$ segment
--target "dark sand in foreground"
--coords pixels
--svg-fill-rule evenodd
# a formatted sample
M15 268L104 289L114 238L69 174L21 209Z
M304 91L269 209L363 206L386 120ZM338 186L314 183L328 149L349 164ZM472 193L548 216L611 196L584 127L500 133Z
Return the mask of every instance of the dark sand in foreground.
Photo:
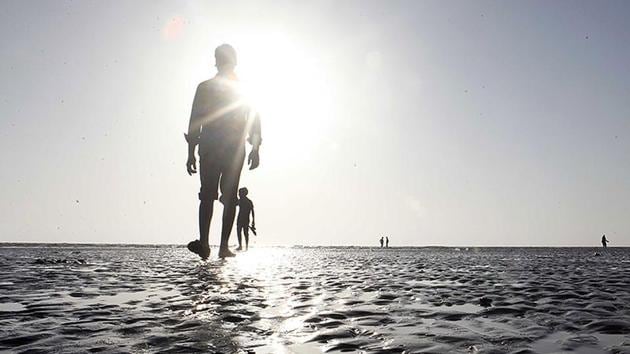
M0 349L18 352L123 352L330 353L360 351L371 353L479 352L488 353L630 353L630 249L611 249L601 256L593 256L598 249L343 249L329 248L307 249L257 248L230 260L201 262L183 248L81 247L48 248L0 247Z

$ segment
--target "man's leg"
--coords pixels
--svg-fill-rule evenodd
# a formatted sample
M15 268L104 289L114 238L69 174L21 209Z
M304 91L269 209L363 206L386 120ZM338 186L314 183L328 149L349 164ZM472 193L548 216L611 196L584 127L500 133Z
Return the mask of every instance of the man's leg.
M199 207L199 222L200 242L202 246L209 248L209 230L212 216L213 212L213 200L201 200Z
M205 154L200 157L199 171L201 183L201 188L199 194L200 205L199 206L199 229L200 237L199 254L202 259L207 259L210 253L209 242L209 232L213 211L213 205L218 196L219 172L215 158Z
M241 171L243 166L245 155L245 148L243 146L238 148L232 153L227 154L225 164L221 174L220 185L224 207L222 223L221 242L219 253L219 258L232 257L236 255L228 250L230 233L233 227L236 213L236 204Z
M234 224L235 215L236 207L235 203L232 199L234 198L225 198L224 203L224 207L222 223L221 242L220 244L219 255L221 258L234 256L234 254L228 250L229 240L230 234Z

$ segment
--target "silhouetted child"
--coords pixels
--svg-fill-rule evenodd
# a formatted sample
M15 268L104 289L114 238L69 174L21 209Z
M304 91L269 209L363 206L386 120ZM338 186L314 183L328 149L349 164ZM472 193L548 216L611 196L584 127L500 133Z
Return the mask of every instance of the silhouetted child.
M385 243L385 247L388 248L389 246L389 241L388 237L384 238L386 239Z
M380 247L383 248L384 240L384 239L382 236L380 239Z
M603 235L601 241L601 242L603 246L603 248L607 248L607 243L609 243L609 241L607 240L605 235Z
M244 187L239 189L239 199L237 203L239 210L237 221L237 234L239 246L238 246L237 250L242 250L242 238L241 234L244 233L245 239L245 249L248 250L249 236L249 216L251 212L252 218L252 224L251 226L252 230L255 230L255 216L253 202L247 197L248 193L248 189Z

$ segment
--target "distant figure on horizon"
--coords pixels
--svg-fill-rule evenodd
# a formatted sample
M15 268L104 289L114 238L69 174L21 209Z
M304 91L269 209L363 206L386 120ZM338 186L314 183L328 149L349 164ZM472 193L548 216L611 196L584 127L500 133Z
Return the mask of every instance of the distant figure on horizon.
M238 186L246 152L245 139L253 146L247 160L251 171L259 166L259 147L262 141L259 115L242 103L242 99L239 93L238 80L234 70L237 64L237 55L233 47L228 44L223 44L216 48L215 53L217 73L215 77L198 85L193 103L188 132L185 136L188 143L188 158L186 164L188 174L191 175L197 172L195 153L195 147L199 145L198 152L200 161L199 168L201 184L199 195L199 239L188 243L188 249L197 254L203 259L208 259L210 252L208 237L214 202L218 198L223 205L222 227L219 251L219 258L236 256L228 248L228 243L235 216ZM218 191L219 187L222 195L219 199Z
M380 247L383 248L384 240L384 239L382 236L380 239Z
M602 237L601 241L603 248L607 248L607 243L611 242L607 240L605 235L605 233Z
M247 197L248 193L248 189L245 187L239 189L239 199L237 202L239 209L237 220L237 232L239 247L235 250L242 250L242 240L241 233L244 233L245 241L245 250L249 249L248 248L249 238L249 216L251 212L252 217L252 221L251 228L255 233L255 216L253 202Z
M385 247L388 248L389 246L389 241L388 237L384 238L386 239L385 243Z

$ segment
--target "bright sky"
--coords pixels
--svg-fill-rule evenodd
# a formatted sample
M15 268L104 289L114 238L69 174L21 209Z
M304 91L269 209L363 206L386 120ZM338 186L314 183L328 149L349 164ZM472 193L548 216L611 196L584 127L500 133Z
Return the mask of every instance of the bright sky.
M0 241L42 242L185 243L197 237L198 176L190 177L185 172L186 146L184 139L196 84L214 75L213 48L227 41L239 51L239 76L249 86L262 114L263 140L260 169L243 172L242 185L247 186L256 209L259 245L376 245L380 236L389 235L392 246L407 245L590 245L597 246L604 232L614 246L630 244L630 3L625 1L475 1L408 1L224 2L192 1L4 1L0 13ZM210 242L218 244L221 207L216 207Z

